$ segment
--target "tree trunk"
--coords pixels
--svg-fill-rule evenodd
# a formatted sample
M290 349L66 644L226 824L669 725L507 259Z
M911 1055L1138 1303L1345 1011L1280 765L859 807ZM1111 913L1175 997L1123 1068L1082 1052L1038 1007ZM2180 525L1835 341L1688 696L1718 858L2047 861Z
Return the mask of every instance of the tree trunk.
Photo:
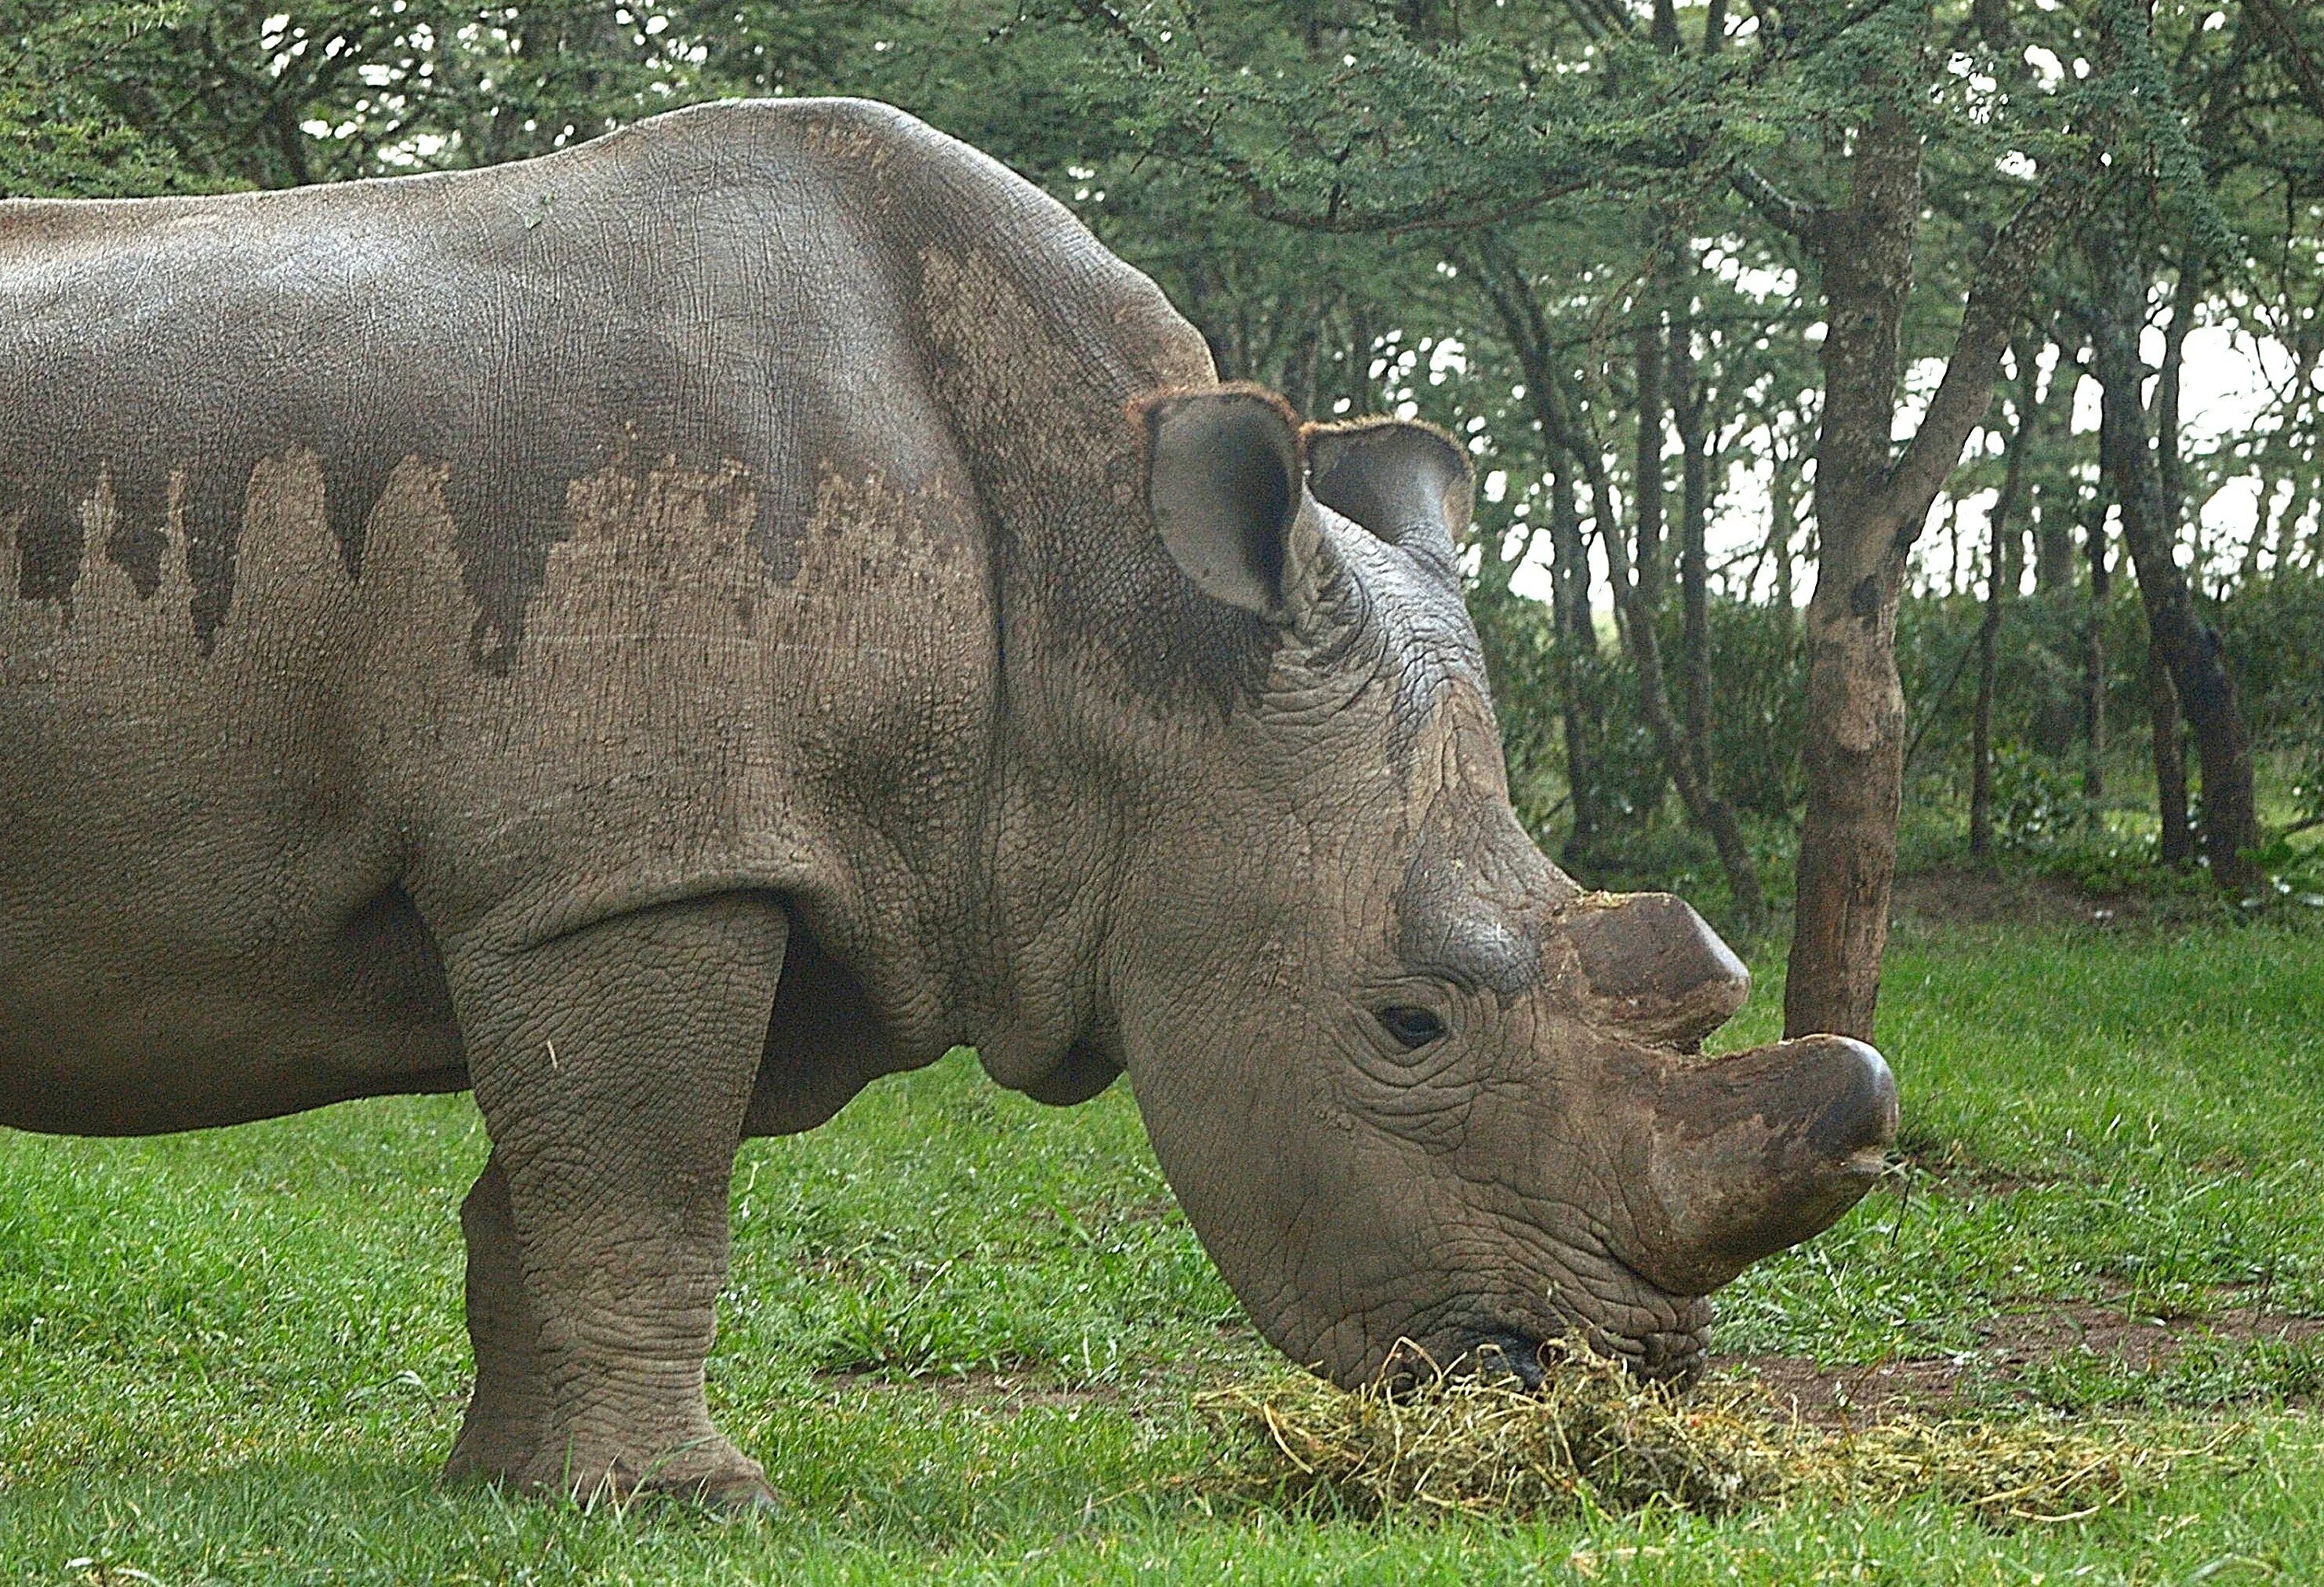
M1985 861L1991 853L1992 723L1997 658L1997 641L2006 598L2014 590L2015 559L2008 552L2016 531L2014 521L2024 492L2025 466L2042 417L2037 362L2021 346L2016 360L2022 383L2016 430L2009 440L2004 481L1990 516L1986 596L1978 637L1978 678L1972 728L1972 767L1968 844L1972 858Z
M2294 534L2300 525L2308 520L2318 501L2319 475L2311 469L2304 484L2292 493L2284 512L2279 543L2282 548L2275 563L2276 568L2288 570L2294 565L2292 553ZM2312 569L2318 565L2317 550L2319 544L2324 544L2324 514L2319 514L2308 537L2309 552L2305 565Z
M2109 549L2106 530L2107 499L2103 487L2092 498L2085 538L2089 574L2089 599L2084 635L2083 715L2085 753L2082 781L2083 796L2094 801L2104 798L2104 761L2108 750L2107 622L2111 595Z
M1950 555L1950 567L1944 593L1948 595L1959 595L1966 586L1965 542L1961 531L1960 515L1961 499L1956 495L1948 497L1943 532Z
M2035 596L2051 611L2061 609L2076 586L2076 567L2080 559L2080 487L2070 474L2038 478L2029 489ZM2032 740L2042 755L2060 761L2071 752L2083 715L2070 692L2053 684L2043 684L2033 715ZM2061 347L2061 358L2052 375L2050 398L2069 402L2081 380L2074 348Z
M1797 866L1795 924L1785 987L1785 1035L1827 1031L1871 1039L1887 929L1904 749L1904 706L1893 650L1904 557L1920 519L1904 522L1879 488L1889 474L1902 314L1913 285L1912 257L1920 207L1920 143L1900 110L1890 109L1857 132L1850 205L1831 217L1821 258L1828 329L1821 351L1825 389L1816 456L1816 494L1821 557L1804 624L1808 688L1803 748L1806 801Z
M1870 1038L1887 930L1904 744L1904 708L1893 647L1906 559L1932 505L1985 413L2034 272L2063 226L2089 200L2080 170L2045 181L1996 235L1977 270L1946 368L1911 441L1892 464L1890 441L1900 370L1899 327L1913 284L1912 261L1921 205L1921 146L1901 91L1854 133L1848 206L1823 213L1806 239L1820 264L1828 329L1821 350L1824 390L1816 470L1820 563L1804 628L1808 677L1803 752L1807 795L1797 872L1797 907L1785 992L1785 1035L1826 1031Z
M2160 862L2168 867L2183 870L2194 858L2188 785L2176 690L2161 651L2150 640L2145 674L2152 735L2152 755L2156 780Z
M1315 311L1302 314L1301 322L1282 358L1275 385L1296 413L1308 414L1316 394L1315 378L1320 350L1323 305L1315 305Z
M2070 590L2074 583L2074 566L2077 551L2074 516L2056 500L2060 493L2054 488L2043 490L2035 522L2035 587L2037 594L2046 595ZM2075 384L2080 379L2062 367L2054 379Z
M2200 256L2190 245L2181 260L2153 402L2155 454L2165 523L2174 542L2184 531L2187 506L2181 439L2181 406L2185 346L2200 299L2204 273ZM2194 853L2181 713L2169 668L2159 649L2149 641L2145 673L2159 827L2159 858L2165 866L2180 870L2192 863ZM2260 536L2253 534L2245 577L2255 573Z
M1572 480L1563 468L1551 474L1552 605L1563 707L1561 714L1572 821L1564 850L1578 858L1593 853L1600 831L1598 777L1588 728L1596 716L1594 675L1596 641L1588 596L1590 572Z
M1594 662L1599 651L1591 598L1591 572L1570 457L1565 466L1554 469L1556 493L1552 503L1551 525L1553 546L1553 604L1558 629L1577 656Z
M1989 858L1992 846L1991 796L1992 765L1992 723L1998 635L2003 611L2005 586L1999 569L2001 557L2000 520L1997 512L1990 543L1987 595L1978 636L1978 678L1972 725L1972 772L1969 817L1969 851L1974 860Z
M1664 392L1664 339L1659 313L1649 311L1633 337L1633 346L1637 422L1634 464L1633 494L1636 499L1636 587L1638 599L1650 612L1659 612L1664 583L1664 534L1665 485L1662 464Z
M2296 565L2299 527L2316 498L2319 476L2311 458L2303 489L2299 483L2301 470L2295 466L2286 475L2285 504L2282 515L2271 517L2276 483L2263 466L2258 494L2258 521L2255 526L2255 543L2260 539L2263 526L2267 528L2275 571L2288 571ZM2296 337L2293 389L2313 393L2319 364L2324 362L2324 336L2309 328ZM2315 528L2308 537L2305 566L2312 569L2319 566L2318 549L2324 540L2324 515L2319 515ZM2295 434L2301 423L2312 432L2319 417L2318 405L2312 395L2292 418Z
M1707 536L1709 458L1692 345L1692 315L1687 302L1692 261L1678 282L1670 333L1670 387L1674 422L1682 445L1681 522L1678 551L1681 584L1683 699L1682 720L1692 771L1708 789L1711 783L1711 663L1708 628L1708 577Z
M1787 630L1796 617L1793 540L1797 530L1797 502L1794 494L1794 475L1780 459L1772 469L1771 523L1770 540L1775 560L1775 597L1778 611Z
M2148 626L2150 643L2162 652L2194 741L2202 780L2201 847L2215 881L2231 891L2244 893L2263 880L2246 854L2259 844L2251 746L2218 637L2196 610L2184 574L2176 564L2161 484L2147 433L2141 387L2144 372L2135 343L2145 301L2145 274L2114 240L2101 233L2093 249L2099 296L2093 314L2095 369L2102 387L2101 451L2114 487Z
M1677 281L1670 341L1671 398L1683 457L1680 535L1680 570L1682 588L1682 716L1683 767L1670 768L1692 817L1711 838L1727 880L1738 927L1747 931L1756 928L1762 908L1762 896L1756 867L1731 804L1717 790L1711 750L1711 664L1708 630L1707 521L1710 501L1708 447L1692 347L1692 261L1690 257Z

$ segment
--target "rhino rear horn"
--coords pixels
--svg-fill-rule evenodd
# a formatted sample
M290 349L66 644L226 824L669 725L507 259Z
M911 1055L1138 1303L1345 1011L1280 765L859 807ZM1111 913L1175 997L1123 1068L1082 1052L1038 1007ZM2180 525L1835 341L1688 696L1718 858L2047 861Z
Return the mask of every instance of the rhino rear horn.
M1144 428L1148 503L1165 545L1178 566L1199 588L1218 601L1273 620L1284 614L1292 528L1305 503L1303 447L1296 420L1279 397L1255 387L1230 387L1209 391L1168 392L1145 401L1135 411Z
M1473 478L1467 453L1452 438L1432 426L1410 420L1367 418L1351 423L1310 426L1305 432L1310 485L1316 500L1386 541L1413 551L1426 551L1450 566L1472 513Z

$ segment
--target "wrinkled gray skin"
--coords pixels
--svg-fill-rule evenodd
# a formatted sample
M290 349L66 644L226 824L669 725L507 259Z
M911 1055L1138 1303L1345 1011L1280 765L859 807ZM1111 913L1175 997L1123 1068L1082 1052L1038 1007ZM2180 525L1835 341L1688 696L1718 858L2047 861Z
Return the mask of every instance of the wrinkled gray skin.
M1056 204L979 154L884 106L792 101L687 110L546 160L485 171L198 200L0 206L0 1121L32 1130L129 1134L230 1123L367 1095L474 1087L493 1151L463 1212L477 1384L450 1468L584 1492L655 1485L748 1504L766 1492L759 1468L711 1427L702 1396L738 1140L817 1125L872 1079L973 1042L998 1082L1056 1103L1086 1099L1126 1069L1163 1167L1216 1263L1270 1341L1342 1384L1499 1352L1527 1373L1536 1341L1578 1327L1652 1373L1686 1373L1704 1347L1707 1292L1852 1203L1894 1130L1894 1086L1869 1048L1821 1038L1711 1061L1689 1054L1743 999L1743 968L1676 900L1580 894L1512 818L1478 650L1452 565L1471 490L1464 457L1434 431L1389 422L1300 432L1266 395L1219 387L1201 338Z

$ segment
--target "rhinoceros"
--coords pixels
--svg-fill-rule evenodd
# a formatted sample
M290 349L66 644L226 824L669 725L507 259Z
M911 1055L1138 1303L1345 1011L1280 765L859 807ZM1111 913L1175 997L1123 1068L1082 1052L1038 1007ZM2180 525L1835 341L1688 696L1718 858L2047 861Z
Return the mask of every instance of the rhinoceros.
M1274 1345L1341 1384L1493 1359L1530 1378L1542 1341L1577 1333L1648 1375L1685 1376L1704 1354L1711 1293L1754 1260L1827 1227L1877 1173L1895 1124L1894 1080L1869 1047L1816 1037L1708 1059L1700 1043L1746 996L1742 964L1675 898L1585 892L1541 854L1512 812L1479 642L1460 592L1472 481L1462 447L1411 421L1304 425L1270 392L1220 382L1203 337L1058 204L993 161L886 106L830 99L706 106L507 167L219 198L0 206L0 1123L36 1131L124 1135L217 1126L375 1095L471 1089L492 1147L461 1213L476 1380L447 1470L577 1494L659 1487L743 1506L767 1497L762 1470L713 1427L703 1394L739 1141L819 1125L872 1079L973 1045L993 1081L1053 1104L1092 1098L1126 1071L1160 1166L1223 1278Z

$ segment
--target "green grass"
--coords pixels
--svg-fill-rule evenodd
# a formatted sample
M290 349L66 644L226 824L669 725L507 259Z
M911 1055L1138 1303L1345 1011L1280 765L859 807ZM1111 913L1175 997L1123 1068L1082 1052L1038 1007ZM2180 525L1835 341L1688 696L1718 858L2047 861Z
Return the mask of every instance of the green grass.
M2205 1314L2233 1299L2324 1314L2324 1223L2315 1216L2312 1188L2324 1151L2324 933L2222 927L2181 934L1984 928L1899 937L1884 976L1880 1043L1901 1075L1909 1192L1874 1196L1830 1236L1752 1269L1728 1296L1723 1344L1858 1361L1967 1348L1995 1311L2032 1298L2111 1300L2146 1315ZM1781 986L1772 975L1724 1039L1737 1045L1768 1038L1780 1023Z
M2068 1355L2030 1375L2030 1387L2057 1407L2248 1423L2237 1471L2195 1472L2087 1523L1999 1532L1927 1500L1890 1510L1765 1509L1714 1521L1662 1513L1520 1525L1324 1522L1207 1498L1216 1450L1187 1404L1200 1388L1275 1370L1173 1207L1124 1093L1060 1112L998 1092L963 1056L881 1084L815 1135L747 1148L735 1179L735 1267L711 1390L721 1420L794 1501L777 1521L725 1526L677 1505L587 1514L436 1483L466 1384L455 1210L484 1146L465 1098L370 1103L226 1132L117 1143L0 1135L0 1578L31 1581L499 1582L955 1580L1910 1582L2292 1580L2324 1578L2324 1432L2304 1408L2324 1366L2301 1347L2209 1345L2146 1375ZM1900 1070L1913 1167L1818 1243L1758 1267L1725 1296L1720 1346L1858 1362L1949 1352L1973 1358L1995 1317L2046 1298L2199 1314L2234 1303L2324 1314L2324 1223L2313 1212L2324 1076L2324 934L2263 926L2181 934L1966 927L1895 943L1883 1004L1883 1043ZM1781 1003L1771 977L1728 1040L1764 1038Z

